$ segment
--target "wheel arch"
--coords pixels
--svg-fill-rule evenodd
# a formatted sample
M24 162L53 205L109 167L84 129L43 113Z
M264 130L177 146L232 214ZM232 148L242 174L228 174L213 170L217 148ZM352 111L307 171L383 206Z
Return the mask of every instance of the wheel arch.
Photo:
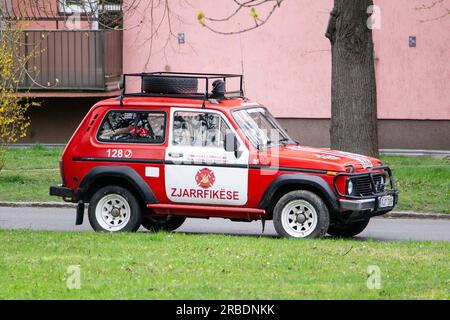
M133 169L127 166L99 166L90 170L88 174L83 178L77 190L77 199L84 201L84 202L88 204L94 192L100 188L109 185L119 185L134 193L138 198L138 200L144 202L144 204L154 204L158 202L151 188L139 174Z
M322 178L318 176L299 174L286 174L278 177L269 185L262 197L259 204L259 209L265 209L269 214L271 218L273 211L276 204L283 195L295 190L305 190L313 192L322 198L329 209L330 213L335 213L340 211L339 202L337 197L327 182Z

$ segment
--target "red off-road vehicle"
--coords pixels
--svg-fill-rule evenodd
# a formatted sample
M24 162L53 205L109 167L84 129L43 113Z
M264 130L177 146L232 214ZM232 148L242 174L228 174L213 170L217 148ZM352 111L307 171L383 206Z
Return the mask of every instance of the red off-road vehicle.
M346 237L355 235L363 231L372 217L385 214L393 209L398 199L390 169L382 164L380 160L350 153L305 147L291 139L265 107L244 97L241 75L219 74L148 73L124 75L122 95L115 99L104 100L93 106L67 145L60 164L63 182L61 186L51 187L50 194L78 204L76 224L82 224L86 202L90 224L97 231L137 231L141 225L150 230L174 230L181 226L187 217L198 218L219 217L239 221L272 220L278 234L285 237L316 238L327 234ZM225 89L233 84L240 89L232 92Z

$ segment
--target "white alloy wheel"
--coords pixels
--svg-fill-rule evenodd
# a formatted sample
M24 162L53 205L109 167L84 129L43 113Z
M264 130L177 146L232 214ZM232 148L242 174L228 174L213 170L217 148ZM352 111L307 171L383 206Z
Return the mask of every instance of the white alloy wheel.
M299 200L294 200L286 204L282 210L281 217L281 221L283 228L291 237L300 238L304 238L309 236L316 229L318 221L318 216L316 211L314 207L308 201L297 199Z
M130 219L131 213L131 209L130 205L126 199L122 196L118 194L107 194L99 200L95 209L95 215L97 222L101 227L107 231L114 232L121 231L128 223Z

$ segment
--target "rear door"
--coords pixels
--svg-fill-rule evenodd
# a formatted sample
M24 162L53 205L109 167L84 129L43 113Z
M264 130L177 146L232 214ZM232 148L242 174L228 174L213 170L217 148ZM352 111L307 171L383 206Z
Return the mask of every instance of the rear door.
M235 133L231 125L223 114L217 111L198 109L171 109L169 141L165 156L165 183L166 195L172 202L181 203L227 205L241 206L247 204L248 194L248 166L249 152L245 145L236 134L240 152L227 152L224 147L226 134L230 132Z

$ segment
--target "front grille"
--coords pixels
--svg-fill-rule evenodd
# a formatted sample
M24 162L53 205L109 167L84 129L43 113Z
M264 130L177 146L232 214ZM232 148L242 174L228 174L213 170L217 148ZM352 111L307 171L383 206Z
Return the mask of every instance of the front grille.
M354 185L355 191L355 195L358 196L370 196L374 194L374 193L378 193L384 191L385 189L385 185L381 183L382 177L384 175L378 174L380 175L373 175L374 180L375 184L378 188L377 189L379 190L373 190L373 188L371 184L370 177L369 175L365 176L361 176L353 178L352 181Z

